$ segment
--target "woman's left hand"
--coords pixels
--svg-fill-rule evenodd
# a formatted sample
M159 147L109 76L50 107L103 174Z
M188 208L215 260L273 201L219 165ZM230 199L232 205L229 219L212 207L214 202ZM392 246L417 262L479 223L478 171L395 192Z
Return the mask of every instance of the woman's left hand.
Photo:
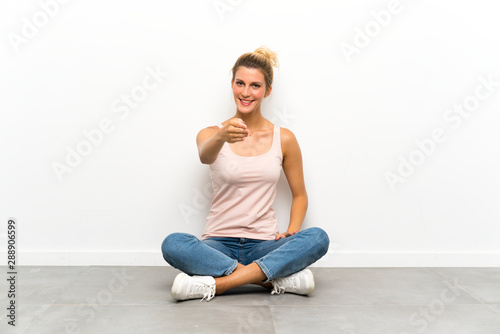
M286 232L284 233L278 233L275 238L275 242L276 241L280 239L288 237L297 233L298 232Z

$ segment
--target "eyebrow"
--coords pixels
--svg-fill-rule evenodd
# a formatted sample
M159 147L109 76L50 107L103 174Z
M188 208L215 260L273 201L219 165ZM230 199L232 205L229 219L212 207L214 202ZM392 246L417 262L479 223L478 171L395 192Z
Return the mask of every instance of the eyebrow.
M249 84L259 84L264 85L262 84L264 83L260 82L256 81L258 82L252 82ZM234 80L237 81L246 82L244 80L237 78Z

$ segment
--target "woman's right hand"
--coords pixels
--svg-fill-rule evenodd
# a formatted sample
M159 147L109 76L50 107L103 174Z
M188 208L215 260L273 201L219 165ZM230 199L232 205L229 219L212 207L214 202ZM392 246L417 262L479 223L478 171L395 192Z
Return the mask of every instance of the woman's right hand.
M246 125L242 119L238 118L233 118L228 121L226 125L219 129L219 134L220 138L226 142L231 143L240 142L238 141L243 141L246 136L248 136L249 132Z

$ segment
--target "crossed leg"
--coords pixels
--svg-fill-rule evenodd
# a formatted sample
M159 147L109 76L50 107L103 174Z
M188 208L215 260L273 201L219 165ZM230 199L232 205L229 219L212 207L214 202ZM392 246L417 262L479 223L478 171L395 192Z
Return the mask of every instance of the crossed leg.
M230 250L226 246L216 242L209 245L193 236L183 233L174 233L167 237L162 244L162 250L165 260L174 267L190 275L212 276L215 281L215 294L221 294L232 288L248 284L256 284L268 288L273 288L272 283L263 281L271 277L285 277L301 270L323 256L328 249L329 239L325 232L318 228L309 228L285 239L280 239L277 243L273 240L262 242L252 254L253 258L247 258L247 265L239 263L233 257L229 256ZM229 275L223 274L230 271ZM268 273L264 273L263 269Z
M272 283L262 283L267 278L263 271L257 263L254 262L246 266L240 263L239 263L234 271L229 275L215 278L216 288L216 294L222 294L228 290L236 287L248 284L256 284L262 286L266 288L272 288Z

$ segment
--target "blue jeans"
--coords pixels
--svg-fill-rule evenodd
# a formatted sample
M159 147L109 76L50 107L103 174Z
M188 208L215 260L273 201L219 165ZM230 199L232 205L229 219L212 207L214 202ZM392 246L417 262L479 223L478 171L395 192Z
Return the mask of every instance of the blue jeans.
M329 245L329 236L320 228L314 227L299 232L289 237L277 240L262 240L242 238L222 237L216 237L200 240L191 234L183 233L173 233L165 238L161 247L164 259L173 267L182 271L189 275L195 275L219 277L231 274L239 263L247 265L255 261L260 267L267 277L266 282L276 278L288 276L305 268L318 260L327 253Z

